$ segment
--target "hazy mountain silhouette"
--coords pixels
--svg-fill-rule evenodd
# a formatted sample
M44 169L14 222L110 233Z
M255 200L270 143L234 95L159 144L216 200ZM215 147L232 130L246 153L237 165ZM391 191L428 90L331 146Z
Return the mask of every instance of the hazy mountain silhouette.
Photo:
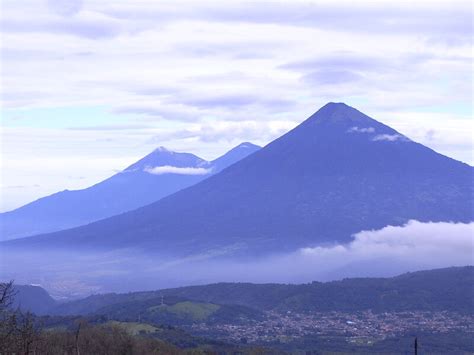
M218 172L259 149L259 147L247 142L239 145L214 161L209 162L189 153L179 153L170 151L163 147L158 148L124 170L101 182L86 189L70 191L66 190L37 200L10 212L0 214L0 232L2 240L60 230L85 224L141 207L194 184Z
M323 243L348 242L353 233L363 230L378 229L388 225L401 225L412 219L423 221L454 221L467 222L473 220L473 167L442 155L407 138L393 129L342 103L328 103L297 127L260 150L210 178L152 204L122 215L70 230L4 243L4 245L23 247L92 248L111 249L123 247L133 247L170 254L185 255L200 253L207 255L230 253L245 255L287 251Z
M29 311L33 312L38 315L45 314L54 307L57 306L57 302L52 298L46 290L39 286L33 285L14 285L14 295L13 310L18 308L24 311Z

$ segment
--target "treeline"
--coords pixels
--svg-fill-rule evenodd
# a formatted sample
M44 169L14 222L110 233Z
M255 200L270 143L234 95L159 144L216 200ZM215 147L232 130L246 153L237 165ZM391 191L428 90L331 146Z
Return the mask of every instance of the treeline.
M1 350L0 354L62 354L60 355L97 354L111 355L120 354L186 354L194 352L182 350L170 344L156 339L130 335L124 329L114 326L79 324L76 332L72 332L67 330L43 330L39 327L28 321L18 323L11 328L11 332L4 333L0 345ZM194 353L201 353L197 351Z
M178 354L183 352L171 345L155 339L130 336L125 330L115 327L107 327L100 325L89 325L81 320L77 322L76 331L58 330L43 330L40 321L30 312L23 312L18 309L12 309L15 293L12 282L0 283L0 354L72 354L76 355L83 354Z

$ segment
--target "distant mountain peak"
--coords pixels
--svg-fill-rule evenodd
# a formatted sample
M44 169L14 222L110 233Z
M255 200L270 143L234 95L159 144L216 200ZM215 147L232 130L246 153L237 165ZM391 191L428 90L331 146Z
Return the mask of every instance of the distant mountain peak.
M235 147L234 150L235 148L250 149L260 149L260 147L259 146L254 144L250 142L242 142L242 143Z
M261 147L252 143L248 142L243 142L230 150L220 157L212 161L211 163L214 167L216 172L221 170L225 167L229 166L231 161L235 162L240 160L249 155L261 149Z
M182 168L187 167L197 167L205 163L205 160L193 154L189 153L174 152L162 146L160 146L144 157L125 169L124 171L128 172L133 171L144 171L142 170L161 166L170 166Z
M154 150L153 153L161 153L159 152L165 153L169 153L174 154L175 152L170 150L163 146L160 146Z
M340 108L338 109L344 108L349 109L353 109L352 107L342 102L329 102L320 108L322 109L324 108L334 110Z

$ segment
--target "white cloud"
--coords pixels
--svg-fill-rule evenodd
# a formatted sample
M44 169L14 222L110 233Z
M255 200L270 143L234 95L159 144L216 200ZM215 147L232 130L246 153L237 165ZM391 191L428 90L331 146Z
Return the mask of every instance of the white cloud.
M355 127L351 127L348 131L350 133L354 132L359 133L371 133L375 132L375 129L372 127L361 127L353 126Z
M225 259L214 259L212 255L201 260L181 259L172 263L154 264L149 272L159 270L188 276L184 283L206 283L220 281L279 282L309 282L315 280L328 280L349 277L377 276L391 276L410 271L456 266L473 265L474 223L430 222L426 223L413 220L401 226L388 226L379 230L363 231L355 234L351 243L305 248L291 253L260 258L249 259L244 262L232 258L232 248Z
M157 263L155 258L142 268L144 272L166 274L180 284L208 283L222 281L277 282L309 282L315 280L329 280L347 277L380 276L391 276L410 271L456 266L473 265L474 223L430 222L426 223L413 220L401 226L387 226L379 230L363 231L355 234L351 243L306 248L290 253L264 257L246 258L245 263L231 255L242 246L234 245L183 258L167 260Z
M51 10L56 13L63 16L71 16L76 14L80 11L83 6L83 0L48 0L48 4Z
M301 255L307 262L322 265L327 269L329 267L336 272L349 266L353 267L353 271L346 269L349 274L360 272L364 274L383 274L388 270L394 270L403 271L465 265L473 264L474 228L474 222L468 223L434 222L423 223L416 220L412 220L402 226L388 226L378 230L362 231L354 235L354 240L346 245L338 245L327 247L306 248L301 250ZM370 270L372 263L379 266L380 270Z
M212 169L201 168L191 167L178 167L166 165L164 166L151 167L147 167L143 170L146 172L155 175L169 174L190 175L206 175L212 172Z
M391 142L396 141L407 141L409 140L405 137L399 134L379 134L381 135L377 135L371 139L374 141L387 141Z
M353 236L354 240L346 245L340 245L333 247L302 248L303 255L322 255L346 253L350 258L396 256L407 258L415 257L419 259L429 258L434 263L440 262L439 258L448 259L455 264L468 264L472 262L472 251L474 239L474 223L430 222L426 223L413 220L401 226L387 226L379 230L362 231L357 233Z

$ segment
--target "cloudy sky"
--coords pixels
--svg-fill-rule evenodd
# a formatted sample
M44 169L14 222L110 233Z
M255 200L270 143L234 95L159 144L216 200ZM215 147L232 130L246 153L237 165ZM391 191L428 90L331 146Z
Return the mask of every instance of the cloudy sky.
M470 1L369 2L323 1L237 2L114 0L2 0L1 17L1 210L8 210L39 197L59 190L86 187L111 175L161 145L174 150L192 152L206 159L214 158L242 141L265 144L298 124L328 101L344 102L397 129L409 137L452 157L472 164L472 9Z

